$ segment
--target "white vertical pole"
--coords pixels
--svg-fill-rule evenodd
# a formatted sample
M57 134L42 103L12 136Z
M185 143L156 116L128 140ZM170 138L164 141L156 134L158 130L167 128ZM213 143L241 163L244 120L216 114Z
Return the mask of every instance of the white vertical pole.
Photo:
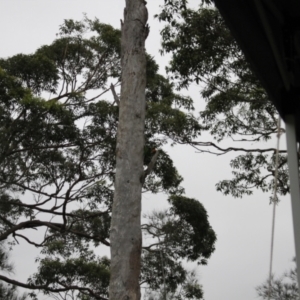
M299 172L297 150L296 132L295 125L295 115L285 115L286 127L287 148L288 154L288 163L290 182L290 189L292 206L292 210L294 233L295 247L296 253L296 257L298 280L298 287L300 290L300 197L299 176Z

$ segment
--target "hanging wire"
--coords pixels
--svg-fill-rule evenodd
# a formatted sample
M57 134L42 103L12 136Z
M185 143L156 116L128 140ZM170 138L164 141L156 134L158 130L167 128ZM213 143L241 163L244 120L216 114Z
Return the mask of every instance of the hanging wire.
M268 300L272 299L271 298L271 294L272 284L271 285L272 277L272 271L273 259L274 245L275 227L276 207L278 201L277 194L278 171L279 157L279 145L281 133L281 119L279 115L278 119L277 130L277 144L276 151L275 164L274 185L274 191L272 200L273 204L272 227L271 232L270 262L269 271L269 277L268 296Z

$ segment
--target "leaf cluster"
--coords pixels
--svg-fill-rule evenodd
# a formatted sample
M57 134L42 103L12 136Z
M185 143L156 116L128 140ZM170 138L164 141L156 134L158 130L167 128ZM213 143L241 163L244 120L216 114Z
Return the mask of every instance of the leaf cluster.
M166 3L161 12L160 20L167 21L163 16L165 12L169 10L173 12L172 22L165 25L162 31L162 51L171 54L172 58L167 68L170 78L176 81L178 89L187 88L193 83L199 84L201 97L205 102L205 107L200 113L200 124L202 131L207 130L217 143L196 140L186 141L201 152L207 152L221 155L231 151L244 152L230 162L233 169L233 178L229 180L224 180L217 184L217 190L222 191L225 195L230 194L236 197L240 197L251 194L254 187L266 192L274 188L274 148L264 149L260 143L257 150L251 144L270 140L275 137L278 132L284 132L283 128L278 128L278 115L276 110L256 76L251 71L248 63L217 9L210 5L200 5L198 9L190 9L186 4L183 8L177 5L175 11L172 3ZM279 178L278 185L282 195L287 194L289 183L286 168L286 161L282 156L279 168ZM243 147L233 146L227 149L218 145L227 139L232 143L247 144Z
M256 288L257 293L260 299L281 300L295 300L299 299L299 293L297 275L297 270L294 266L290 271L286 272L281 276L276 278L273 274L270 282L268 280ZM295 263L295 258L294 261Z
M148 222L141 227L151 241L148 246L144 246L141 282L153 291L158 292L162 290L173 295L178 292L178 287L181 286L183 290L178 295L179 299L202 299L202 289L195 281L192 285L191 276L192 274L185 269L183 265L183 261L196 261L200 264L206 264L208 259L215 249L216 236L209 223L207 213L201 203L196 200L182 196L176 195L171 195L169 201L171 206L167 211L157 212L147 216Z

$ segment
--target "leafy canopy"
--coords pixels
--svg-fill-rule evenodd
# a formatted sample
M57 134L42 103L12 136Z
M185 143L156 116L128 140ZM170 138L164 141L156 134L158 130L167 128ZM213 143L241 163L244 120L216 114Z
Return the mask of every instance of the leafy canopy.
M200 123L202 131L207 131L215 140L200 140L196 138L187 142L200 151L212 153L219 155L234 151L240 154L230 162L234 173L232 179L221 181L216 185L217 189L226 195L230 194L236 197L253 194L253 189L259 189L265 192L272 190L274 185L275 161L275 155L276 149L261 146L261 142L271 141L272 137L276 137L278 131L284 132L283 128L278 129L278 115L276 110L265 91L256 77L252 72L243 54L228 29L219 12L208 1L200 5L198 9L190 9L184 0L170 1L166 1L158 17L162 21L167 22L162 31L162 52L171 53L171 60L167 68L170 78L175 81L177 89L188 88L191 83L199 83L200 95L205 102L205 107L200 113ZM286 160L286 151L281 149L278 177L278 191L281 196L289 192L289 185ZM228 144L229 139L230 147L221 145Z
M95 254L105 247L110 247L109 233L114 187L116 135L118 123L118 91L120 84L120 32L109 25L85 17L83 21L65 20L55 41L50 45L42 46L34 53L29 55L19 54L0 61L0 240L10 242L14 248L21 239L39 249L38 270L24 283L15 281L15 284L32 290L31 297L36 298L35 290L56 297L69 297L73 299L104 299L108 298L109 258ZM161 289L170 294L177 293L176 299L202 299L202 289L191 272L184 269L183 260L189 260L204 264L213 252L216 236L209 223L205 208L196 200L185 197L181 183L183 179L178 172L170 156L164 149L165 144L187 143L198 137L201 126L192 113L193 107L191 99L175 93L172 82L158 73L158 67L153 58L147 55L147 111L145 133L144 166L146 170L155 153L159 151L157 161L153 171L145 178L143 193L164 193L169 197L170 207L166 212L151 215L142 228L146 235L153 231L151 238L153 244L144 246L141 284L151 293L159 293ZM9 277L0 276L1 281L11 282ZM162 256L166 257L163 262L157 258ZM37 230L39 234L34 234L31 229ZM152 274L156 274L154 282Z

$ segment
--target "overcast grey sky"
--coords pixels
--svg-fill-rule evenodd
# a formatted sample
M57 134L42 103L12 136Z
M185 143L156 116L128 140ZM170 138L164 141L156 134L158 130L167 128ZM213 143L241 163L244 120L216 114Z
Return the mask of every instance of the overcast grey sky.
M271 224L272 208L269 204L269 194L257 193L253 196L242 199L235 199L223 196L215 190L215 185L220 179L230 178L231 174L229 162L233 155L215 157L207 154L198 154L192 149L186 146L176 146L168 150L183 177L187 196L195 198L202 202L208 213L210 222L218 237L215 251L207 266L197 268L197 272L200 282L203 286L206 300L252 300L257 298L255 287L267 278L269 267ZM89 18L98 17L103 22L119 27L125 1L114 0L0 0L0 35L1 39L0 57L6 57L19 53L32 53L40 46L52 42L63 19L73 18L78 20L82 19L82 14L86 13ZM273 269L276 274L280 274L290 268L294 252L290 200L288 196L277 206L274 261ZM147 51L157 59L163 72L167 57L160 57L159 52L160 45L159 24L153 17L164 0L148 0L150 34L146 43ZM27 275L34 271L33 260L37 254L34 248L22 244L14 253L16 271L14 275L16 279L25 280ZM143 202L144 211L167 206L160 196L145 195ZM198 87L194 84L188 92L199 106L201 102ZM190 0L195 7L200 1ZM285 139L283 135L281 145L285 146ZM273 147L276 141L271 141ZM39 299L49 299L44 296Z

